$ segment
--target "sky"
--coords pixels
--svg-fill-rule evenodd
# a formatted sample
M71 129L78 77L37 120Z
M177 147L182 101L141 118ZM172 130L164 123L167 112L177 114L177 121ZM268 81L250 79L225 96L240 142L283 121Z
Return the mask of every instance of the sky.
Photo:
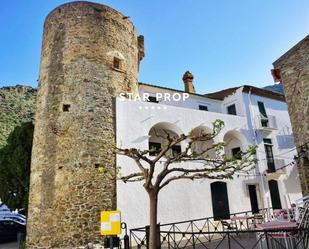
M247 84L260 87L273 84L270 70L274 61L309 33L309 0L304 0L97 0L96 2L111 6L130 18L136 26L139 34L144 35L145 41L146 56L141 63L139 75L140 82L164 86L183 90L182 74L188 70L194 74L194 84L198 93L206 93L221 90L225 88ZM54 7L69 1L55 0L12 0L0 2L0 87L19 84L30 85L36 88L39 69L43 23L46 16Z

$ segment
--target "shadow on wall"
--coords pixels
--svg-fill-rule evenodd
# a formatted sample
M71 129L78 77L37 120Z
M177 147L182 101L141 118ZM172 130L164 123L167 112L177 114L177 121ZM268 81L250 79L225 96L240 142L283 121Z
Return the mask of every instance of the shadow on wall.
M301 193L301 189L299 184L297 184L299 181L299 179L297 167L298 166L294 165L290 167L293 167L289 174L287 176L283 181L284 184L286 188L286 192L289 193L294 193L298 194Z
M278 135L276 136L279 149L291 149L296 146L294 144L294 139L293 135Z

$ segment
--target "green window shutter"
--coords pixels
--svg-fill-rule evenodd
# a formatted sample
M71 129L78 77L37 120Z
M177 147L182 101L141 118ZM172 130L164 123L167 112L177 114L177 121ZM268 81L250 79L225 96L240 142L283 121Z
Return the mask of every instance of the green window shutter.
M258 105L259 111L262 117L267 118L268 117L266 111L265 107L263 102L258 101L258 103L257 101Z

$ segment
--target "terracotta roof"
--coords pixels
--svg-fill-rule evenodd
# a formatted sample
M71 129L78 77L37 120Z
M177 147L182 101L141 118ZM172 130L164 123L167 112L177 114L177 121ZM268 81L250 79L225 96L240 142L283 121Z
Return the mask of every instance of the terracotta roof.
M211 98L211 97L223 100L223 99L229 95L233 94L236 90L242 87L243 87L243 92L249 93L251 91L252 94L260 96L277 100L285 102L285 98L284 95L270 90L265 89L252 86L248 85L244 85L242 86L230 88L220 91L212 93L206 94L204 95L206 96Z
M242 87L243 87L243 92L249 93L251 89L252 94L260 96L277 100L285 102L285 98L283 94L278 93L265 89L252 86L248 85L244 85L242 86L234 87L222 90L217 92L205 94L190 94L192 95L201 96L199 97L204 97L217 100L222 100L226 97L232 94L238 89ZM140 83L138 84L142 85L159 88L168 90L178 92L184 93L185 91L175 89L171 88L154 85L145 83Z
M171 88L161 86L145 83L143 83L139 82L139 85L141 85L153 87L157 88L164 89L168 90L182 93L186 93L185 91ZM211 98L213 99L220 100L219 98L213 97L214 98L203 95L205 94L190 93L188 94L192 95L196 95L195 96Z
M215 98L221 100L222 100L229 95L233 94L238 88L241 88L239 87L231 87L233 88L229 88L216 92L210 93L203 95L211 98Z

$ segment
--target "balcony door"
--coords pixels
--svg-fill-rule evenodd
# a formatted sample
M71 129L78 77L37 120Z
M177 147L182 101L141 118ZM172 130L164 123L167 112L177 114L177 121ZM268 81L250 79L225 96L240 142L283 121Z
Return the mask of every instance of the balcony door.
M264 139L263 138L265 151L267 164L268 170L268 172L275 172L275 165L273 153L272 144L271 139Z

